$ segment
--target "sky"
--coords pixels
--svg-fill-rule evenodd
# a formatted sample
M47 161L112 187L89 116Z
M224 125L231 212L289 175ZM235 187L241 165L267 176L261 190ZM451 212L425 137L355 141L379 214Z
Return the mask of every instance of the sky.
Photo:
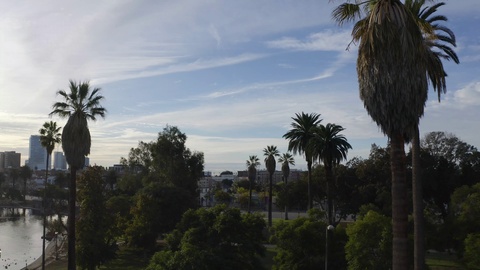
M22 165L28 157L29 136L37 134L43 123L51 120L63 127L67 120L49 116L53 103L62 99L55 93L61 89L68 90L68 80L89 81L92 87L99 87L105 99L102 104L108 111L106 117L89 123L92 140L90 163L105 166L116 164L140 141L152 142L167 125L176 126L187 135L187 148L205 153L205 171L244 170L249 155L257 155L263 160L263 148L275 144L282 153L287 152L288 142L281 137L288 131L296 112L320 113L323 124L334 123L345 128L343 133L353 147L347 158L367 157L372 143L386 147L387 139L368 115L359 97L356 70L357 46L350 45L352 24L338 25L331 19L331 11L343 1L311 0L189 0L141 1L137 0L95 1L0 1L0 151L16 151L22 154ZM456 51L462 63L443 62L447 73L447 92L438 103L436 92L430 91L424 115L420 123L421 136L430 131L448 131L470 144L480 148L480 31L480 0L443 0L446 4L437 11L449 19L444 25L454 31L457 39ZM295 169L306 170L304 158L297 155Z

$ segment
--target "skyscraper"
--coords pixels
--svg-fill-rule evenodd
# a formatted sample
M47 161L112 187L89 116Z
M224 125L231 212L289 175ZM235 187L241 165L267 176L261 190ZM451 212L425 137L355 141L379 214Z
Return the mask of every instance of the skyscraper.
M55 152L54 153L54 169L57 170L65 170L67 169L67 165L65 157L63 153L64 152L57 151Z
M40 139L40 135L31 135L30 137L29 148L29 156L28 165L31 169L36 170L45 170L46 166L47 154L46 150L41 144ZM51 157L49 157L49 167L51 167Z

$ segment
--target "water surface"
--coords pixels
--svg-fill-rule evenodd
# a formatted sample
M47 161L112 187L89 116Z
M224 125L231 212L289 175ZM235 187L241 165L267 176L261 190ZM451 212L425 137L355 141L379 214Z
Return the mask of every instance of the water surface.
M41 238L43 233L42 220L41 216L36 216L32 214L32 210L26 209L4 209L0 208L0 247L1 251L0 266L0 270L8 269L9 270L19 270L31 263L36 259L42 255L42 240Z

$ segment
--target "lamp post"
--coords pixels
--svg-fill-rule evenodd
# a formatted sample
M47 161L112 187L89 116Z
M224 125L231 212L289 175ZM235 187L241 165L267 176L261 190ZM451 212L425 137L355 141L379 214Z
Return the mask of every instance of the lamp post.
M326 242L325 259L325 270L328 270L328 260L330 251L329 248L329 244L330 240L329 237L330 231L331 233L334 229L334 226L332 225L328 225L326 228Z
M55 232L55 249L56 253L55 260L58 260L58 248L57 244L58 232Z

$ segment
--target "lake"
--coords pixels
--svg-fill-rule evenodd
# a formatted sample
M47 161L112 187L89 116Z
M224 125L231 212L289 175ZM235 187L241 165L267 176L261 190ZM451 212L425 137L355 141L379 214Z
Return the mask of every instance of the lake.
M32 210L14 209L4 209L0 208L0 246L1 252L0 265L0 269L19 270L31 263L36 259L42 255L42 240L41 238L43 234L42 217L38 216L32 214Z

